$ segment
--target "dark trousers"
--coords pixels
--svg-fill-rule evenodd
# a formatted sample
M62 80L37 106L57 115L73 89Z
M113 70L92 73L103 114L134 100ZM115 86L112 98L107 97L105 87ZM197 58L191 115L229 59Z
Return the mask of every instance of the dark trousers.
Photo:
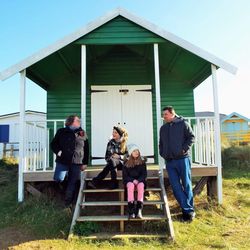
M54 175L54 180L59 183L64 181L64 180L67 174L68 176L68 181L65 194L65 205L68 206L73 202L77 192L79 188L80 178L80 169L79 165L73 164L70 166L65 165L60 163L56 163L56 167Z
M115 166L114 165L112 161L108 161L106 165L103 169L94 179L95 180L100 181L98 180L103 180L109 173L110 171L111 176L111 180L116 180L117 178L117 169L120 170L122 170L123 164L121 163Z

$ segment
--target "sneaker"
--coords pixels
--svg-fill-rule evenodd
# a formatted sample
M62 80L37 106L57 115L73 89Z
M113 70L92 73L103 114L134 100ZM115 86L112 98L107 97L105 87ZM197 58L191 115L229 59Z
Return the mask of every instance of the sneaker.
M192 213L189 213L190 220L193 221L196 215L196 213L194 212L190 212Z
M196 212L192 212L188 213L183 213L182 216L182 220L185 222L190 222L194 220L192 219L194 219L196 214L194 213Z

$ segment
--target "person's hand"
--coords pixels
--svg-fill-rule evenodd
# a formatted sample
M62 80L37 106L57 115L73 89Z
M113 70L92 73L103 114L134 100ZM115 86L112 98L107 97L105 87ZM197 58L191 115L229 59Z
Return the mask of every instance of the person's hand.
M87 165L81 165L80 168L81 171L84 171L87 167Z
M184 150L181 151L183 152L181 153L186 154L186 151Z
M117 159L119 159L121 157L117 154L115 152L112 156Z
M133 180L133 182L136 186L139 182L138 180Z
M57 154L57 156L59 156L60 157L62 153L61 149Z

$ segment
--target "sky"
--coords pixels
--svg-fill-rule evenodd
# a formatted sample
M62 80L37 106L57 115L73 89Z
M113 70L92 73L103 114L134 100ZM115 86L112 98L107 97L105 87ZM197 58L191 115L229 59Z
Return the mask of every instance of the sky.
M60 39L117 7L123 7L137 16L142 17L164 29L182 38L232 64L238 68L236 76L221 69L217 70L219 101L219 107L220 113L229 114L236 111L250 119L250 16L250 0L211 0L207 1L189 0L93 0L89 1L85 0L24 0L0 0L0 71L1 71ZM0 83L0 115L19 111L19 78L18 74ZM194 90L196 111L213 111L212 79L208 78ZM46 92L28 79L27 84L27 92L26 109L41 111L46 111Z

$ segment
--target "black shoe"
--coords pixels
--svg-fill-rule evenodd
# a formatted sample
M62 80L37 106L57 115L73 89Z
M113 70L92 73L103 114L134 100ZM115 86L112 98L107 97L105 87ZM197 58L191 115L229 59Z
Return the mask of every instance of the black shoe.
M139 201L137 201L136 208L136 217L142 219L143 218L142 214L143 206L143 202Z
M182 216L182 220L185 222L190 222L194 220L192 219L194 219L196 214L194 213L196 212L192 212L188 213L183 213Z
M134 219L136 217L135 214L135 203L133 202L128 202L128 219Z
M94 181L92 180L88 182L88 187L93 188L91 189L96 189L97 187Z
M111 189L117 189L119 186L117 180L111 180L111 182L109 186L109 189L113 190Z

